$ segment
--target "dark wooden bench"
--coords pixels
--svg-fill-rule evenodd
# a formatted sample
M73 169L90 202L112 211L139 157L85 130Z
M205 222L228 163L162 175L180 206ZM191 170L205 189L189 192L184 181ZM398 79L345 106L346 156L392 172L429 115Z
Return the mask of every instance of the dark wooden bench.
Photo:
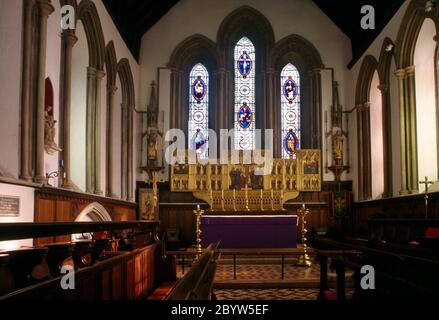
M205 250L201 256L193 265L191 269L187 272L183 278L176 283L172 282L163 283L147 300L208 300L215 299L213 292L213 287L217 264L218 259L220 254L218 250L218 243L212 244Z

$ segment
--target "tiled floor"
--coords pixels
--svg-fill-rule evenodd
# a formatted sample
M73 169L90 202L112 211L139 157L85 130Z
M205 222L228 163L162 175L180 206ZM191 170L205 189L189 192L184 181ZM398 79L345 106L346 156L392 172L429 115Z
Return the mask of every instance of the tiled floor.
M318 289L308 289L298 288L296 289L233 289L215 290L214 292L218 300L316 300L319 292Z
M237 261L236 272L236 280L234 280L234 274L233 265L230 260L223 260L219 263L215 277L215 288L214 292L218 300L316 300L319 292L320 274L320 267L318 263L314 263L311 267L307 268L294 266L294 261L288 261L285 263L284 276L284 280L281 279L281 260L263 259L243 260ZM335 281L335 274L328 268L328 277L329 281ZM352 297L352 289L346 288L348 299ZM348 271L346 275L346 279L349 287L349 282L352 274ZM181 265L178 265L178 276L183 277ZM185 272L189 271L190 265L185 266Z
M316 300L319 293L319 289L295 288L287 288L285 289L227 289L215 290L214 292L218 300ZM352 299L353 291L351 288L346 291L346 297L348 300Z

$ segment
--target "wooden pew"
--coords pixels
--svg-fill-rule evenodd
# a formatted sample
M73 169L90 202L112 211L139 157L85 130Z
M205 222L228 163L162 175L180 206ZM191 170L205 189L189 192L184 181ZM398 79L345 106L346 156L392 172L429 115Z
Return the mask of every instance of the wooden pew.
M425 258L424 252L418 255L416 249L410 248L409 253L406 249L400 250L398 246L386 244L375 244L367 242L351 241L341 242L325 238L316 238L314 246L320 249L332 250L336 249L345 250L355 250L361 252L361 255L353 257L345 261L345 265L355 270L354 276L355 292L354 297L358 299L406 299L439 298L439 259L436 257ZM363 275L359 272L364 265L369 265L375 268L376 290L363 290L359 284Z
M217 249L218 243L209 246L182 279L176 283L170 282L165 283L156 290L148 299L151 300L208 300L215 299L213 292L213 287L219 253Z

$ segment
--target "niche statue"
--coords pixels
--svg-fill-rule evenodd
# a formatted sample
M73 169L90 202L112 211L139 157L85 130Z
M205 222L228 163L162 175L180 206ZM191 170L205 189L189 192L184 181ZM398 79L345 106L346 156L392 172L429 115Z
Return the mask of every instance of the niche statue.
M45 119L44 142L44 147L46 152L51 155L57 152L61 151L63 150L59 148L55 142L55 138L56 132L55 126L57 122L58 121L54 120L53 107L51 106L46 106L45 111Z

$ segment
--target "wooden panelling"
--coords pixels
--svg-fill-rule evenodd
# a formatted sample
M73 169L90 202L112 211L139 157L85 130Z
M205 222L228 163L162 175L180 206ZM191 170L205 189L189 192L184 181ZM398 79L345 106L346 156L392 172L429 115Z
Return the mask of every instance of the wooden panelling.
M353 217L351 227L351 234L355 236L363 237L367 238L368 234L368 220L375 217L388 218L425 218L425 202L423 194L418 194L416 195L404 196L400 197L383 199L371 201L367 201L355 203L353 207ZM431 193L429 196L428 218L432 219L439 218L439 193Z
M136 205L134 203L96 196L53 188L42 188L35 191L35 222L70 222L75 220L82 210L92 203L99 203L106 209L114 221L132 221L137 220ZM36 245L42 245L50 243L71 241L69 236L54 237L38 239L33 243Z
M162 278L154 272L156 264L161 268L167 269L168 259L162 259L161 254L161 245L159 243L130 252L124 253L120 255L101 262L93 266L77 271L75 275L75 290L61 290L59 283L60 279L54 279L3 297L1 298L10 299L38 299L73 300L81 299L84 300L99 300L144 299L156 289L156 283L160 283L173 280Z

